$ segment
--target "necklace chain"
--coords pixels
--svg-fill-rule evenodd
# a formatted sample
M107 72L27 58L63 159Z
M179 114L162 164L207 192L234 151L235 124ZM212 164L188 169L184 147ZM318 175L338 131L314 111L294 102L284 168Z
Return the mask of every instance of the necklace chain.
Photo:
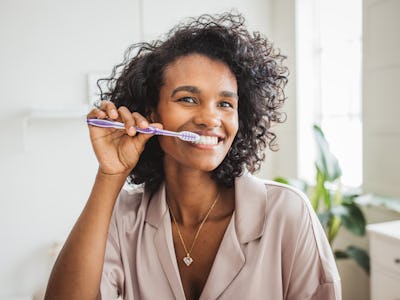
M167 203L170 212L174 223L177 229L178 234L182 245L186 253L186 255L183 259L184 263L188 266L193 262L193 258L190 255L193 249L198 237L201 230L208 217L219 199L220 193L218 193L215 199L204 218L200 224L198 229L197 230L190 248L189 251L187 248L175 217L170 206L168 202Z

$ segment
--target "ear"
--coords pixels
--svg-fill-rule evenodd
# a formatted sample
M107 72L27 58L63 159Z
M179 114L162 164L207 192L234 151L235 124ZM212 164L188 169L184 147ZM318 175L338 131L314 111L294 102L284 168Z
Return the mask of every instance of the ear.
M158 122L159 119L157 113L155 111L151 111L148 116L148 118L151 123L154 123Z

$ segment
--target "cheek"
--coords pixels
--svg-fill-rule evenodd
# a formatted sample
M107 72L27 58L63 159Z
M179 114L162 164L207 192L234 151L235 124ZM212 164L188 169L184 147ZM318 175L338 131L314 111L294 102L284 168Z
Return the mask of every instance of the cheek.
M231 124L232 132L234 132L235 137L237 133L239 128L239 123L238 114L236 114L232 119Z
M159 123L163 124L165 130L166 129L173 130L172 127L174 127L174 123L178 123L180 118L181 114L177 113L173 113L169 112L171 111L170 107L169 107L165 105L159 104L156 111L152 113L153 121Z
M159 123L159 117L157 112L157 108L156 110L154 110L151 112L149 121L152 123Z
M176 156L177 154L176 150L180 148L174 143L174 139L170 137L158 136L157 139L158 137L159 144L161 149L164 154L169 155Z

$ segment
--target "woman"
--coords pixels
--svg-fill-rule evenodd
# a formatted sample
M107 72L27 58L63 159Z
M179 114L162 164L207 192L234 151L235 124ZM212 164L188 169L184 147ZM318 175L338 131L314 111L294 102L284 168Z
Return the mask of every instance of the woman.
M166 40L136 45L129 49L125 61L114 69L109 85L111 91L103 95L105 100L88 114L88 118L117 120L124 123L125 130L89 127L92 144L100 165L92 192L55 265L48 286L46 299L174 299L340 299L340 283L332 253L317 219L304 196L289 187L257 179L249 173L258 170L266 146L274 147L275 135L269 130L271 122L280 122L284 119L278 111L285 99L283 91L287 70L281 64L283 57L258 33L250 34L243 25L244 19L239 15L226 14L219 16L205 15L173 29ZM199 143L186 142L176 138L136 133L136 126L146 129L149 125L175 131L193 131L201 136ZM127 178L132 183L131 188L123 188Z

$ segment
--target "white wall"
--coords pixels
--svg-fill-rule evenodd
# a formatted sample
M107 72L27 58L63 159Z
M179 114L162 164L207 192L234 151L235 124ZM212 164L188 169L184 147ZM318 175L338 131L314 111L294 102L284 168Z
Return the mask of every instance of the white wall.
M24 129L23 120L31 106L75 106L88 103L86 80L87 73L100 70L108 70L121 59L123 50L139 36L138 7L136 2L125 0L111 1L94 1L11 0L0 2L0 96L2 107L0 111L0 134L1 138L0 173L1 194L0 199L0 239L1 243L0 268L0 299L9 299L13 296L31 295L45 279L49 262L47 250L54 241L63 241L80 211L89 192L97 164L92 154L86 128L82 119L76 117L69 119L31 119Z
M124 50L129 44L139 41L140 37L153 38L165 32L172 24L186 16L197 15L203 12L213 13L235 6L247 16L250 27L269 34L271 30L271 1L254 0L218 1L162 1L150 0L141 2L125 0L108 1L104 0L1 0L0 6L0 99L2 106L0 110L0 135L1 139L0 158L0 239L1 243L0 268L0 299L13 299L17 296L30 296L45 282L50 262L48 250L54 241L63 242L86 201L97 166L92 152L83 118L77 116L69 118L35 118L23 123L31 107L37 106L54 108L67 106L77 107L88 102L87 73L97 71L109 71L113 65L121 61Z
M296 67L295 30L295 0L273 0L271 7L271 19L272 25L271 36L274 43L287 58L284 62L289 69L289 80L285 90L286 100L282 110L286 113L287 117L286 121L271 129L277 134L277 141L279 148L278 152L267 151L267 157L259 176L271 179L277 176L283 176L287 178L297 178L297 134L296 89Z
M400 152L400 107L399 94L400 72L400 1L392 0L364 0L364 17L363 80L363 111L364 127L364 179L364 186L367 190L380 194L400 198L399 176L400 160L398 156Z
M221 0L217 1L213 0L191 1L177 0L168 1L151 0L143 0L143 16L144 40L158 38L177 23L186 18L196 16L203 13L218 13L231 10L238 10L245 15L247 24L251 30L257 30L270 35L271 25L271 0L262 1L260 0Z
M397 156L400 152L400 103L398 93L398 89L400 81L400 36L398 30L400 26L400 1L394 0L363 0L363 189L368 192L399 198L400 194L399 179L400 160ZM369 299L369 278L353 261L342 261L339 265L342 276L344 291L344 299ZM400 219L400 214L381 208L363 208L369 224L392 220ZM337 242L337 246L343 248L349 244L357 245L368 250L368 237L357 238L342 231Z

